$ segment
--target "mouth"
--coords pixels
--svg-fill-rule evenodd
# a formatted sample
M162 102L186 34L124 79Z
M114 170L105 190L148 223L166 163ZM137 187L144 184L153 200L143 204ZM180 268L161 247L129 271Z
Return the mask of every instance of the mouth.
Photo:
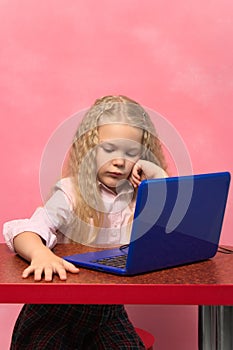
M108 172L107 175L114 178L118 178L123 176L123 174L118 172Z

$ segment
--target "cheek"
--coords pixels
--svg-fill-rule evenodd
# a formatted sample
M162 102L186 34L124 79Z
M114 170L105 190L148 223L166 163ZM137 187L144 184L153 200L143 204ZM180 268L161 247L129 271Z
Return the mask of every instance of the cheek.
M97 152L96 160L97 172L101 169L104 169L111 161L111 156L103 152L99 151L100 152Z
M131 159L127 158L126 161L126 165L127 163L126 167L129 174L131 173L132 169L136 163L137 163L140 158L140 156L135 157L134 159L130 158Z
M127 158L125 165L126 168L128 173L130 173L131 172L133 167L137 161L138 160L128 160Z

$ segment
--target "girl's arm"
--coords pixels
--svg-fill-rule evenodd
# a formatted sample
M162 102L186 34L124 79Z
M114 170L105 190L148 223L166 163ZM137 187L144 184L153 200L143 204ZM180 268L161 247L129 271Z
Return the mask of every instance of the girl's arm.
M53 273L58 274L61 279L66 279L66 271L77 273L79 270L73 265L55 255L51 250L57 242L57 231L61 228L68 227L72 221L72 206L71 201L69 198L70 189L63 190L63 185L69 185L68 180L64 179L57 183L53 194L50 199L46 202L45 207L38 207L30 219L26 219L14 220L7 222L3 225L3 234L7 245L12 251L16 252L31 263L23 272L23 277L25 278L34 273L34 280L41 280L43 275L47 282L48 281L52 280Z
M61 280L66 280L67 276L65 271L76 273L80 270L72 264L55 255L49 248L45 246L40 236L35 233L31 232L24 232L17 235L14 239L14 247L16 252L25 259L31 263L23 272L22 277L27 278L30 274L34 274L34 279L37 281L41 280L43 274L46 281L51 281L54 273L59 275Z
M145 179L156 178L163 178L168 176L166 172L160 167L154 163L151 162L146 160L141 160L140 158L135 164L132 170L130 178L130 181L134 187L138 187L140 185L141 181Z

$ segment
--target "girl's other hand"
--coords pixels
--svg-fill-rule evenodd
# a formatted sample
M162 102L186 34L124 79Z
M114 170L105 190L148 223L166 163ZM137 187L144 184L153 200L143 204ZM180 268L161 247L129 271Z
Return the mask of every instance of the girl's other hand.
M53 253L50 249L44 246L34 252L31 261L30 265L23 271L22 277L26 279L29 275L34 274L34 281L40 281L44 275L45 281L51 281L53 277L53 274L57 274L61 280L67 280L67 271L73 273L78 273L79 269L72 264L59 257Z
M162 178L167 177L167 175L165 171L160 167L154 163L151 162L146 160L141 160L140 158L135 164L132 169L132 171L129 180L135 188L139 186L141 182L145 179L156 178Z
M136 188L140 185L140 184L143 179L145 179L145 177L143 173L141 163L140 165L139 161L133 166L132 171L129 180L135 189Z

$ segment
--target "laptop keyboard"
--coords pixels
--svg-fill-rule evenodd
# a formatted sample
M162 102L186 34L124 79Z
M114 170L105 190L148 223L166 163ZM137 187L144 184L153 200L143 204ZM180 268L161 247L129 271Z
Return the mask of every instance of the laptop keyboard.
M94 263L102 264L104 265L116 267L121 268L125 268L126 266L127 254L123 254L118 256L112 257L103 258L91 261Z

